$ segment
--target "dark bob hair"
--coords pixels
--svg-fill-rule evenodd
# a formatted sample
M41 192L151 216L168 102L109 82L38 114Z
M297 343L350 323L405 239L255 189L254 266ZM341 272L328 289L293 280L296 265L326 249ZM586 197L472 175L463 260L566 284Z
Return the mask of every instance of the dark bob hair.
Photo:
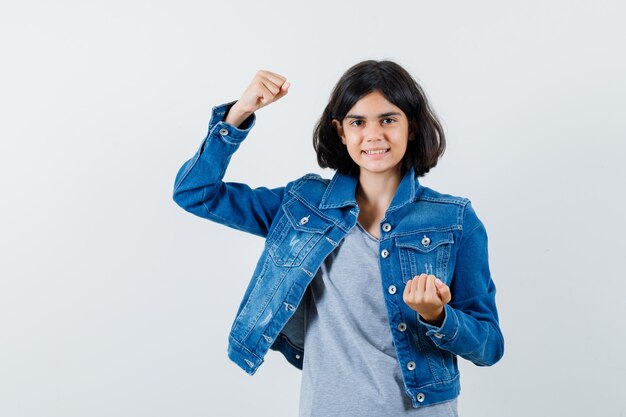
M421 177L437 164L445 149L445 138L442 127L429 105L426 97L418 83L405 69L395 62L367 60L359 63L348 69L340 79L331 94L329 102L314 129L313 144L320 167L334 169L344 174L358 176L360 168L352 159L331 121L335 118L342 123L349 110L363 97L377 90L390 102L402 110L408 119L410 140L401 165L402 176L413 165L416 176Z

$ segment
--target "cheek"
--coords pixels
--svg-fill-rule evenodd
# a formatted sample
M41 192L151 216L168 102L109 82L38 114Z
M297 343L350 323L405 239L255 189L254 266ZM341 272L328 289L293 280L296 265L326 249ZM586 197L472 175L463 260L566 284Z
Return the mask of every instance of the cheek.
M351 155L355 156L360 154L360 150L357 146L353 145L352 146L348 146L348 151Z
M358 145L354 144L348 144L347 147L348 154L350 155L351 159L355 160L359 158L360 158L361 152L361 151Z
M358 141L353 138L349 136L342 138L342 143L347 147L348 151L351 151L358 148L360 146L359 145Z
M407 153L408 149L408 145L405 141L404 143L400 142L396 147L397 152L397 156L400 158L404 158L404 157Z

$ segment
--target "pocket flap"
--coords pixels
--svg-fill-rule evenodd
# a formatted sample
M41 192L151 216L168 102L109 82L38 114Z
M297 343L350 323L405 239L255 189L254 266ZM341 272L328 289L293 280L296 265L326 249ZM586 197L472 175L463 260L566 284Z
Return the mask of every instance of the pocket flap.
M427 231L425 232L416 232L415 234L398 237L395 238L396 246L402 248L406 248L416 250L425 253L429 252L441 245L454 243L453 234L451 231L440 232L442 231Z
M283 205L283 209L287 218L293 227L294 229L306 232L319 233L324 233L331 225L331 223L324 219L311 209L295 198Z

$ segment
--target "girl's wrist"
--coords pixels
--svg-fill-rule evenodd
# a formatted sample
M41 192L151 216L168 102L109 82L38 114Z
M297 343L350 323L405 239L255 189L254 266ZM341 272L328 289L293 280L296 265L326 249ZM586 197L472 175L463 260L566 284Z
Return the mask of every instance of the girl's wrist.
M443 321L445 317L445 312L443 308L442 308L439 313L433 316L428 316L426 317L420 314L420 316L424 322L434 326L439 327L443 324Z
M228 112L224 120L225 122L230 124L238 128L253 112L249 112L241 110L238 105L239 102L235 102L231 107Z

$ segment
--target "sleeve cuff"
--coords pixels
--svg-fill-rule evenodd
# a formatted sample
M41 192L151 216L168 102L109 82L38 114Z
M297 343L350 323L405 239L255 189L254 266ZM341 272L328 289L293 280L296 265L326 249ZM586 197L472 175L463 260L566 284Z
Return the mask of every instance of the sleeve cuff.
M214 132L223 137L228 142L234 142L241 143L246 137L256 122L256 115L253 113L237 127L225 122L224 119L230 108L238 101L236 100L213 107L209 124L209 134Z
M453 308L446 304L444 307L445 316L442 324L440 327L434 326L422 320L418 313L418 320L427 330L426 335L430 337L437 345L440 345L455 338L459 330L459 325L458 318Z
M256 116L254 113L244 120L240 126L236 127L231 124L224 121L225 116L230 108L236 101L230 102L213 107L211 119L209 123L209 136L213 135L221 137L226 142L235 145L240 144L247 136L254 125L256 120Z

